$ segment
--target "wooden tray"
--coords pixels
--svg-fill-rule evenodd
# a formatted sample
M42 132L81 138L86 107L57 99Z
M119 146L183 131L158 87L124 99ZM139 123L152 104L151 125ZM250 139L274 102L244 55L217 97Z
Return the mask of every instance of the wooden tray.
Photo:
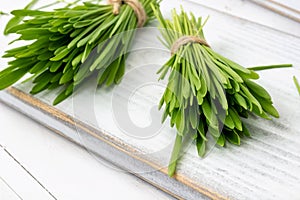
M121 84L117 87L96 89L92 81L80 87L78 92L71 98L57 106L53 107L51 103L57 91L51 92L45 92L32 97L28 92L31 87L30 83L14 86L0 93L0 100L42 124L71 141L86 148L92 153L111 162L115 165L134 174L177 198L191 199L297 199L300 195L300 127L299 123L300 115L300 99L292 81L292 75L300 74L300 38L277 31L194 4L186 2L166 0L162 4L162 9L166 16L170 16L169 3L178 8L180 2L185 9L203 16L211 15L205 30L208 41L214 50L246 66L263 65L278 63L293 63L295 68L287 69L280 69L262 72L260 83L269 90L281 115L280 119L268 121L253 117L245 121L253 136L242 140L240 147L229 145L225 148L213 147L205 159L198 158L194 145L189 145L179 163L176 176L172 179L167 176L167 166L176 131L166 124L160 127L155 134L150 132L147 128L149 124L156 123L161 117L161 113L154 111L162 93L163 83L158 84L155 72L169 58L169 52L159 43L155 37L159 33L153 28L140 30L137 36L135 44L127 62L127 72ZM131 133L121 119L136 125ZM128 118L122 118L124 111L128 111Z

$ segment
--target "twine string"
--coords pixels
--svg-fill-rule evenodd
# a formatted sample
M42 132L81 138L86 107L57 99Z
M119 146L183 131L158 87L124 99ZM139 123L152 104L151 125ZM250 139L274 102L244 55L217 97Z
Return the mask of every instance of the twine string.
M147 19L147 16L144 8L142 4L137 0L108 0L108 4L114 5L113 6L113 13L114 15L118 15L120 11L120 6L121 8L122 3L124 3L130 6L133 10L136 16L138 21L137 23L137 27L139 28L143 27Z
M183 36L181 37L175 41L171 48L171 54L173 55L177 52L180 47L185 45L189 43L198 43L204 45L208 47L210 47L206 40L203 39L199 37L195 36Z

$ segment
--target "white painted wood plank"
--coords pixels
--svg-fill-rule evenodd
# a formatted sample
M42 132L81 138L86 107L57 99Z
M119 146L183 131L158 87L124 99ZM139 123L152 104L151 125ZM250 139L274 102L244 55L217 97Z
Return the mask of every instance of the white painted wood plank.
M299 23L300 21L300 6L298 1L294 0L251 0L254 2L258 4L259 5L264 6L264 7L280 14L284 16L294 20Z
M209 7L234 16L248 20L272 28L283 31L287 33L300 36L300 29L299 22L297 22L281 15L269 9L264 7L257 4L252 1L244 0L208 0L210 1L202 0L186 0L191 1L200 5L208 6Z
M53 134L53 132L46 129L20 114L8 108L4 105L0 103L0 124L1 128L0 143L2 143L13 152L16 156L37 179L60 199L90 199L109 198L116 199L120 198L137 199L171 199L168 195L137 178L121 171L116 168L110 168L111 164L106 164L106 162L95 158L86 151L63 139ZM30 0L12 0L1 3L1 11L9 12L14 9L23 8ZM8 36L4 37L1 33L0 41L7 44L14 36ZM0 25L6 24L11 16L0 16ZM5 68L7 60L0 58L0 70ZM3 55L4 50L8 48L7 45L0 45L0 55ZM3 32L4 26L0 26L0 32ZM50 1L40 1L46 5ZM26 186L31 189L30 185Z
M295 69L287 70L275 70L265 73L271 77L260 82L269 88L282 114L282 118L276 122L267 122L263 120L255 120L256 126L251 126L251 130L256 133L254 139L246 140L245 144L240 147L235 147L228 145L227 149L214 149L206 159L202 160L198 158L194 148L190 149L183 158L179 168L178 173L187 179L193 180L194 184L203 186L229 198L241 199L258 198L281 198L288 195L289 199L295 199L298 190L300 171L299 173L298 151L296 150L297 142L291 143L292 138L297 138L300 134L284 135L285 130L279 128L289 119L290 127L298 127L297 121L290 119L291 109L298 110L297 94L292 84L291 75L298 73L300 60L299 49L300 39L244 21L226 16L208 9L190 4L184 3L186 9L204 15L210 14L211 18L205 30L209 42L215 50L246 66L286 62L291 62L295 65ZM88 88L84 88L76 96L81 104L76 104L76 100L62 103L58 108L70 114L74 111L72 106L84 108L75 114L79 119L97 127L110 137L135 148L137 152L147 156L151 160L155 160L161 167L165 167L170 151L163 152L159 151L173 142L174 131L166 127L157 135L148 140L141 140L125 135L115 122L111 103L114 90L97 90L95 97L95 105L88 101L89 92ZM116 92L120 102L127 101L125 97L127 91L139 85L142 79L147 78L157 70L153 65L157 67L162 64L164 59L167 59L165 53L151 52L148 47L147 51L142 50L131 55L127 62L128 70L137 68L136 72L127 76L120 86L120 93ZM137 99L136 109L140 109L142 114L134 116L134 122L141 126L145 125L139 119L149 115L145 112L155 104L161 95L159 91L146 90L138 92L137 96L147 98L147 102ZM138 42L153 41L153 33L145 31ZM87 109L89 105L93 105L97 121L90 121ZM52 95L46 93L37 97L51 103ZM146 64L153 67L146 70L138 67ZM165 14L169 14L167 7L163 7ZM276 148L275 145L283 146L287 149ZM294 112L295 118L300 116L298 112ZM279 90L283 91L282 95L275 93ZM288 99L288 104L279 100ZM275 131L271 133L266 130L271 128ZM158 112L153 118L160 118ZM180 7L177 3L173 2L173 6ZM288 155L290 159L284 158L284 155ZM272 127L274 123L279 127ZM265 139L264 134L269 136ZM298 132L296 128L292 130ZM287 132L292 134L291 130ZM292 104L293 108L289 109ZM296 151L295 155L292 150Z
M23 199L40 199L51 200L55 199L49 192L45 190L45 188L36 181L34 177L25 170L21 164L16 161L14 157L8 151L2 147L0 149L0 158L1 162L0 169L0 176L2 180L6 182L8 186L9 186L15 191L17 195Z
M299 73L299 39L252 24L248 22L230 18L205 8L184 4L186 8L192 10L196 13L203 15L209 14L211 18L206 29L210 44L219 52L245 65L266 64L281 62L292 62L296 69L288 70L277 70L261 74L266 79L261 82L271 91L283 116L277 123L268 122L268 128L273 127L268 131L260 128L267 124L264 120L255 121L256 126L252 126L252 131L258 134L251 140L245 141L242 147L237 148L229 145L225 150L215 149L207 159L201 160L195 157L195 150L191 149L183 159L179 168L179 173L194 180L195 185L203 185L225 196L238 199L257 198L277 198L288 195L292 199L297 199L299 180L299 150L297 142L299 134L298 130L290 127L297 127L299 113L293 112L293 116L289 115L293 110L297 110L297 94L293 86L292 82L288 81L292 74ZM97 113L98 121L104 131L122 139L127 143L135 145L146 152L153 151L152 147L158 147L163 144L149 146L138 146L135 139L126 137L115 131L117 126L108 127L113 120L105 115L111 112L109 105L109 91L99 90L97 102L101 105L97 110L105 113ZM155 97L146 104L151 108L159 97L157 93L145 94L141 92L142 96ZM58 107L68 112L72 111L71 102L67 102ZM150 50L146 57L144 51L137 55L145 61L149 57L153 60ZM162 142L175 136L171 129L167 131L171 133L165 138L160 138ZM40 96L47 103L52 97L45 94ZM128 66L134 67L136 60L132 56ZM133 118L142 124L149 121L138 121L140 116ZM148 74L144 71L139 71L140 75ZM166 13L169 8L164 4ZM157 55L157 62L162 62ZM281 100L283 98L287 99L288 103ZM254 124L254 120L247 122ZM282 97L278 91L283 92ZM126 81L122 84L126 87ZM292 109L291 105L296 106Z
M7 95L6 96L4 92L0 92L0 100L5 102L32 118L43 124L48 127L51 123L51 129L56 131L60 131L65 137L69 138L73 141L82 146L90 148L92 144L93 148L92 151L97 153L97 155L100 155L104 158L114 162L119 166L123 166L125 172L129 171L134 173L138 176L152 183L156 186L164 190L169 191L169 187L166 187L166 185L173 186L177 195L182 196L182 194L190 199L197 197L197 199L203 199L203 194L195 193L196 196L187 195L186 190L191 190L188 188L176 187L177 185L175 179L170 179L167 175L163 174L157 181L157 177L153 176L154 173L157 173L155 169L147 167L142 170L141 165L143 163L131 158L125 154L121 154L121 150L125 150L124 146L117 144L115 144L121 147L119 151L114 148L108 147L109 145L94 139L95 138L88 138L84 135L78 132L73 125L68 122L64 122L58 121L58 116L49 115L44 108L38 108L30 106L30 102L24 103L19 99L12 96ZM100 160L96 159L102 163L103 163L101 158ZM94 159L99 157L93 156ZM162 185L157 183L158 180ZM62 112L60 116L64 115ZM90 150L87 152L91 152Z
M296 10L298 10L300 13L300 8L299 1L297 0L268 0L274 3L277 3L290 8Z
M107 163L107 162L95 157L85 150L69 142L28 118L0 103L0 108L1 112L0 119L2 129L0 136L0 140L10 152L12 152L15 156L32 175L38 180L58 199L68 200L69 199L75 200L86 199L118 199L122 198L127 199L160 199L164 200L171 199L168 195L139 179L129 174L123 172ZM30 191L32 189L31 185L25 184L23 188ZM0 159L0 174L1 172L1 165L7 163ZM13 170L8 169L8 173L14 174ZM26 199L36 199L34 198L23 198ZM15 185L10 185L15 189Z
M5 180L0 177L0 199L9 200L21 200L21 197L16 194L14 190L7 184Z

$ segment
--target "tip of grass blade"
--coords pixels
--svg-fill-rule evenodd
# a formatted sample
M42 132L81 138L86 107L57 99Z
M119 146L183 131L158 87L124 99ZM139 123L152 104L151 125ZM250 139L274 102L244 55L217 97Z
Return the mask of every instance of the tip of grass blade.
M176 136L175 142L172 153L168 168L168 174L170 177L174 176L176 170L177 162L178 161L181 148L182 144L182 135L181 137L178 133Z
M294 66L291 64L281 64L277 65L274 65L260 66L246 68L248 69L256 71L266 70L273 69L284 68L288 68Z
M297 76L293 76L294 83L298 91L299 95L300 95L300 85L296 77Z
M10 20L6 25L4 31L4 35L8 35L10 33L10 29L15 26L19 24L24 18L25 17L21 17L15 16L14 17L10 19ZM32 8L36 3L38 3L39 0L33 0L28 4L27 4L25 8L24 9L24 10L28 10Z
M0 16L3 15L7 15L9 14L2 11L0 11Z
M71 96L72 93L66 95L66 90L63 90L55 99L53 102L54 107L56 105L57 105L66 99L70 96Z

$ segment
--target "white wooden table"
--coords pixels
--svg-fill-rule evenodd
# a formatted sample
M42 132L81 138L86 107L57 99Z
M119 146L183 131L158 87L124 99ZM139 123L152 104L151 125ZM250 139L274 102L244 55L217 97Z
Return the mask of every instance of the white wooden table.
M171 197L137 178L106 166L104 161L99 162L85 150L69 142L28 118L0 103L0 125L1 129L0 138L0 199L92 199L171 199ZM200 3L224 12L225 12L277 29L288 32L294 35L300 36L300 24L296 22L257 5L249 1L237 0L209 0ZM0 10L7 11L18 8L22 8L28 1L12 0L1 3ZM1 33L3 30L3 25L8 18L6 17L0 17ZM8 40L1 35L0 40L1 44L7 43ZM5 46L1 45L0 52L2 56ZM4 61L1 59L0 68L2 70Z
M1 103L0 105L0 200L16 200L20 199L29 200L50 200L57 199L61 200L100 199L170 199L170 196L148 184L136 177L111 168L103 161L100 162L91 155L85 150L64 139L42 126L14 110ZM13 0L1 2L0 10L7 12L14 9L22 8L30 1L26 0ZM1 45L0 55L3 55L4 49L8 41L3 35L3 26L10 17L2 16L0 18ZM0 57L1 69L3 69L4 60Z

